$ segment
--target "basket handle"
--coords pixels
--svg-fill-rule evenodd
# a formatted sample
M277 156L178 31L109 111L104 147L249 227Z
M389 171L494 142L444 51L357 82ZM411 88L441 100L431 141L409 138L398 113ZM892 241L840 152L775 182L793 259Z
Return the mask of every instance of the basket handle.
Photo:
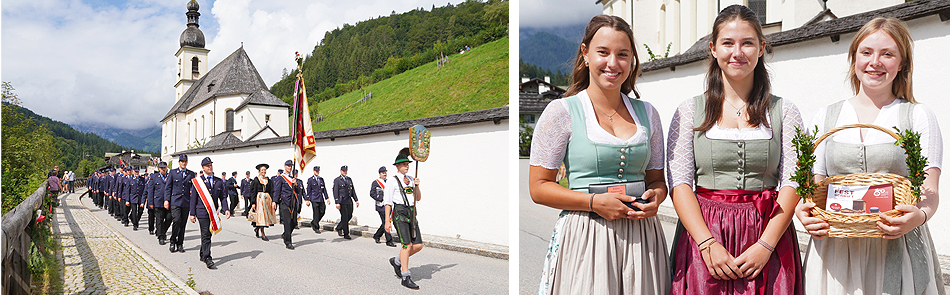
M898 134L891 130L877 125L869 124L865 124L855 124L843 125L832 129L827 132L817 139L813 146L813 150L817 149L820 143L832 134L838 131L846 129L855 128L871 128L879 130L886 133L891 136L896 140L899 140L900 138Z

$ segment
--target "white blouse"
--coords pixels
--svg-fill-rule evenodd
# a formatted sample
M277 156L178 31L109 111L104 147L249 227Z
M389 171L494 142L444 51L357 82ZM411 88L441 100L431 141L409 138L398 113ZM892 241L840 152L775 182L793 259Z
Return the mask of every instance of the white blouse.
M563 162L568 144L572 137L571 115L563 98L551 102L542 113L538 120L533 134L529 164L533 166L538 166L548 169L558 169ZM642 118L638 118L626 95L622 95L625 106L637 125L637 131L633 136L625 140L618 138L604 130L596 121L596 115L589 97L585 90L577 94L580 99L585 118L585 123L588 139L596 143L617 145L634 144L644 142L649 139L651 148L651 156L646 169L651 170L663 169L663 152L664 140L661 120L657 111L649 102L643 101L650 124L650 138L647 137L645 128L641 122Z
M694 99L690 98L681 103L672 117L667 150L667 174L669 187L672 188L681 184L686 184L695 189L694 180L696 171L693 149L693 132L694 124L693 119L695 110ZM798 108L789 99L783 99L782 112L783 117L781 155L778 170L782 172L778 190L786 186L795 188L799 185L790 178L796 167L797 157L792 142L795 135L795 127L801 126L802 120ZM739 129L731 128L723 128L716 125L706 133L707 138L715 140L748 140L771 139L771 129L761 125L756 128ZM771 120L769 115L766 120Z
M924 170L932 167L941 169L942 157L942 138L938 122L932 110L922 104L917 104L912 111L913 130L921 133L921 154L928 158L928 166ZM813 174L826 175L824 156L826 141L831 140L841 143L874 145L873 144L889 143L893 144L896 140L885 133L870 128L862 143L859 128L852 128L839 131L835 133L820 144L815 152L816 160L813 170ZM890 129L899 126L899 100L894 100L893 102L883 107L872 124ZM856 112L850 102L846 101L842 106L835 126L839 126L859 123ZM810 130L811 133L819 136L828 130L823 130L828 106L819 109L815 114L808 128L818 130Z

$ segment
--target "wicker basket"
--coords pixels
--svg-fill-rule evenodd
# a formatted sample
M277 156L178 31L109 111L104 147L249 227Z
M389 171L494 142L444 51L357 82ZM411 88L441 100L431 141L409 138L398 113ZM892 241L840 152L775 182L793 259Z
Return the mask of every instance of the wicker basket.
M893 185L894 201L895 206L901 204L916 205L916 201L911 191L911 183L906 177L889 173L859 173L853 174L832 176L825 179L819 184L813 196L804 196L805 202L812 202L817 205L810 211L812 215L829 223L828 236L839 238L872 237L882 237L883 233L878 228L876 224L880 219L879 213L855 214L847 214L825 211L828 186L832 184L850 186L866 186L889 183ZM899 140L899 136L891 130L873 124L852 124L837 127L820 136L813 145L813 149L818 147L821 142L832 134L838 131L851 128L873 128L884 132ZM894 209L883 213L889 216L895 217L903 214L901 211Z

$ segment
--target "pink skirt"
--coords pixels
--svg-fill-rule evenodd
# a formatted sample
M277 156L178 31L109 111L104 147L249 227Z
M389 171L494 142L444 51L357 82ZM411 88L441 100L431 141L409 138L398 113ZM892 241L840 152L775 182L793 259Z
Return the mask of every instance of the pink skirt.
M775 246L775 250L761 273L753 279L715 280L708 271L694 240L684 228L678 223L677 236L673 242L674 247L671 257L673 269L671 294L803 294L801 266L801 258L793 225L791 223ZM697 186L696 194L704 220L713 237L734 256L738 256L746 249L756 243L764 231L768 221L777 213L779 206L775 201L778 192L769 190L761 191L705 189Z

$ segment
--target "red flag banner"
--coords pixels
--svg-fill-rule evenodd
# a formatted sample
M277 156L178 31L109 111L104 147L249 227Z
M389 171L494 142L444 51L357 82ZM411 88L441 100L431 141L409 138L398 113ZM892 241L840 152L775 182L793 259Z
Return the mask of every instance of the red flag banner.
M295 150L294 159L302 172L307 163L316 157L315 146L315 137L314 137L303 77L298 70L297 80L295 84L294 99L292 142Z
M209 229L212 234L218 233L221 229L221 221L217 208L214 208L214 204L211 199L211 195L207 188L203 184L199 179L199 177L193 177L192 180L193 185L198 193L199 198L202 202L204 206L208 211L211 222Z

